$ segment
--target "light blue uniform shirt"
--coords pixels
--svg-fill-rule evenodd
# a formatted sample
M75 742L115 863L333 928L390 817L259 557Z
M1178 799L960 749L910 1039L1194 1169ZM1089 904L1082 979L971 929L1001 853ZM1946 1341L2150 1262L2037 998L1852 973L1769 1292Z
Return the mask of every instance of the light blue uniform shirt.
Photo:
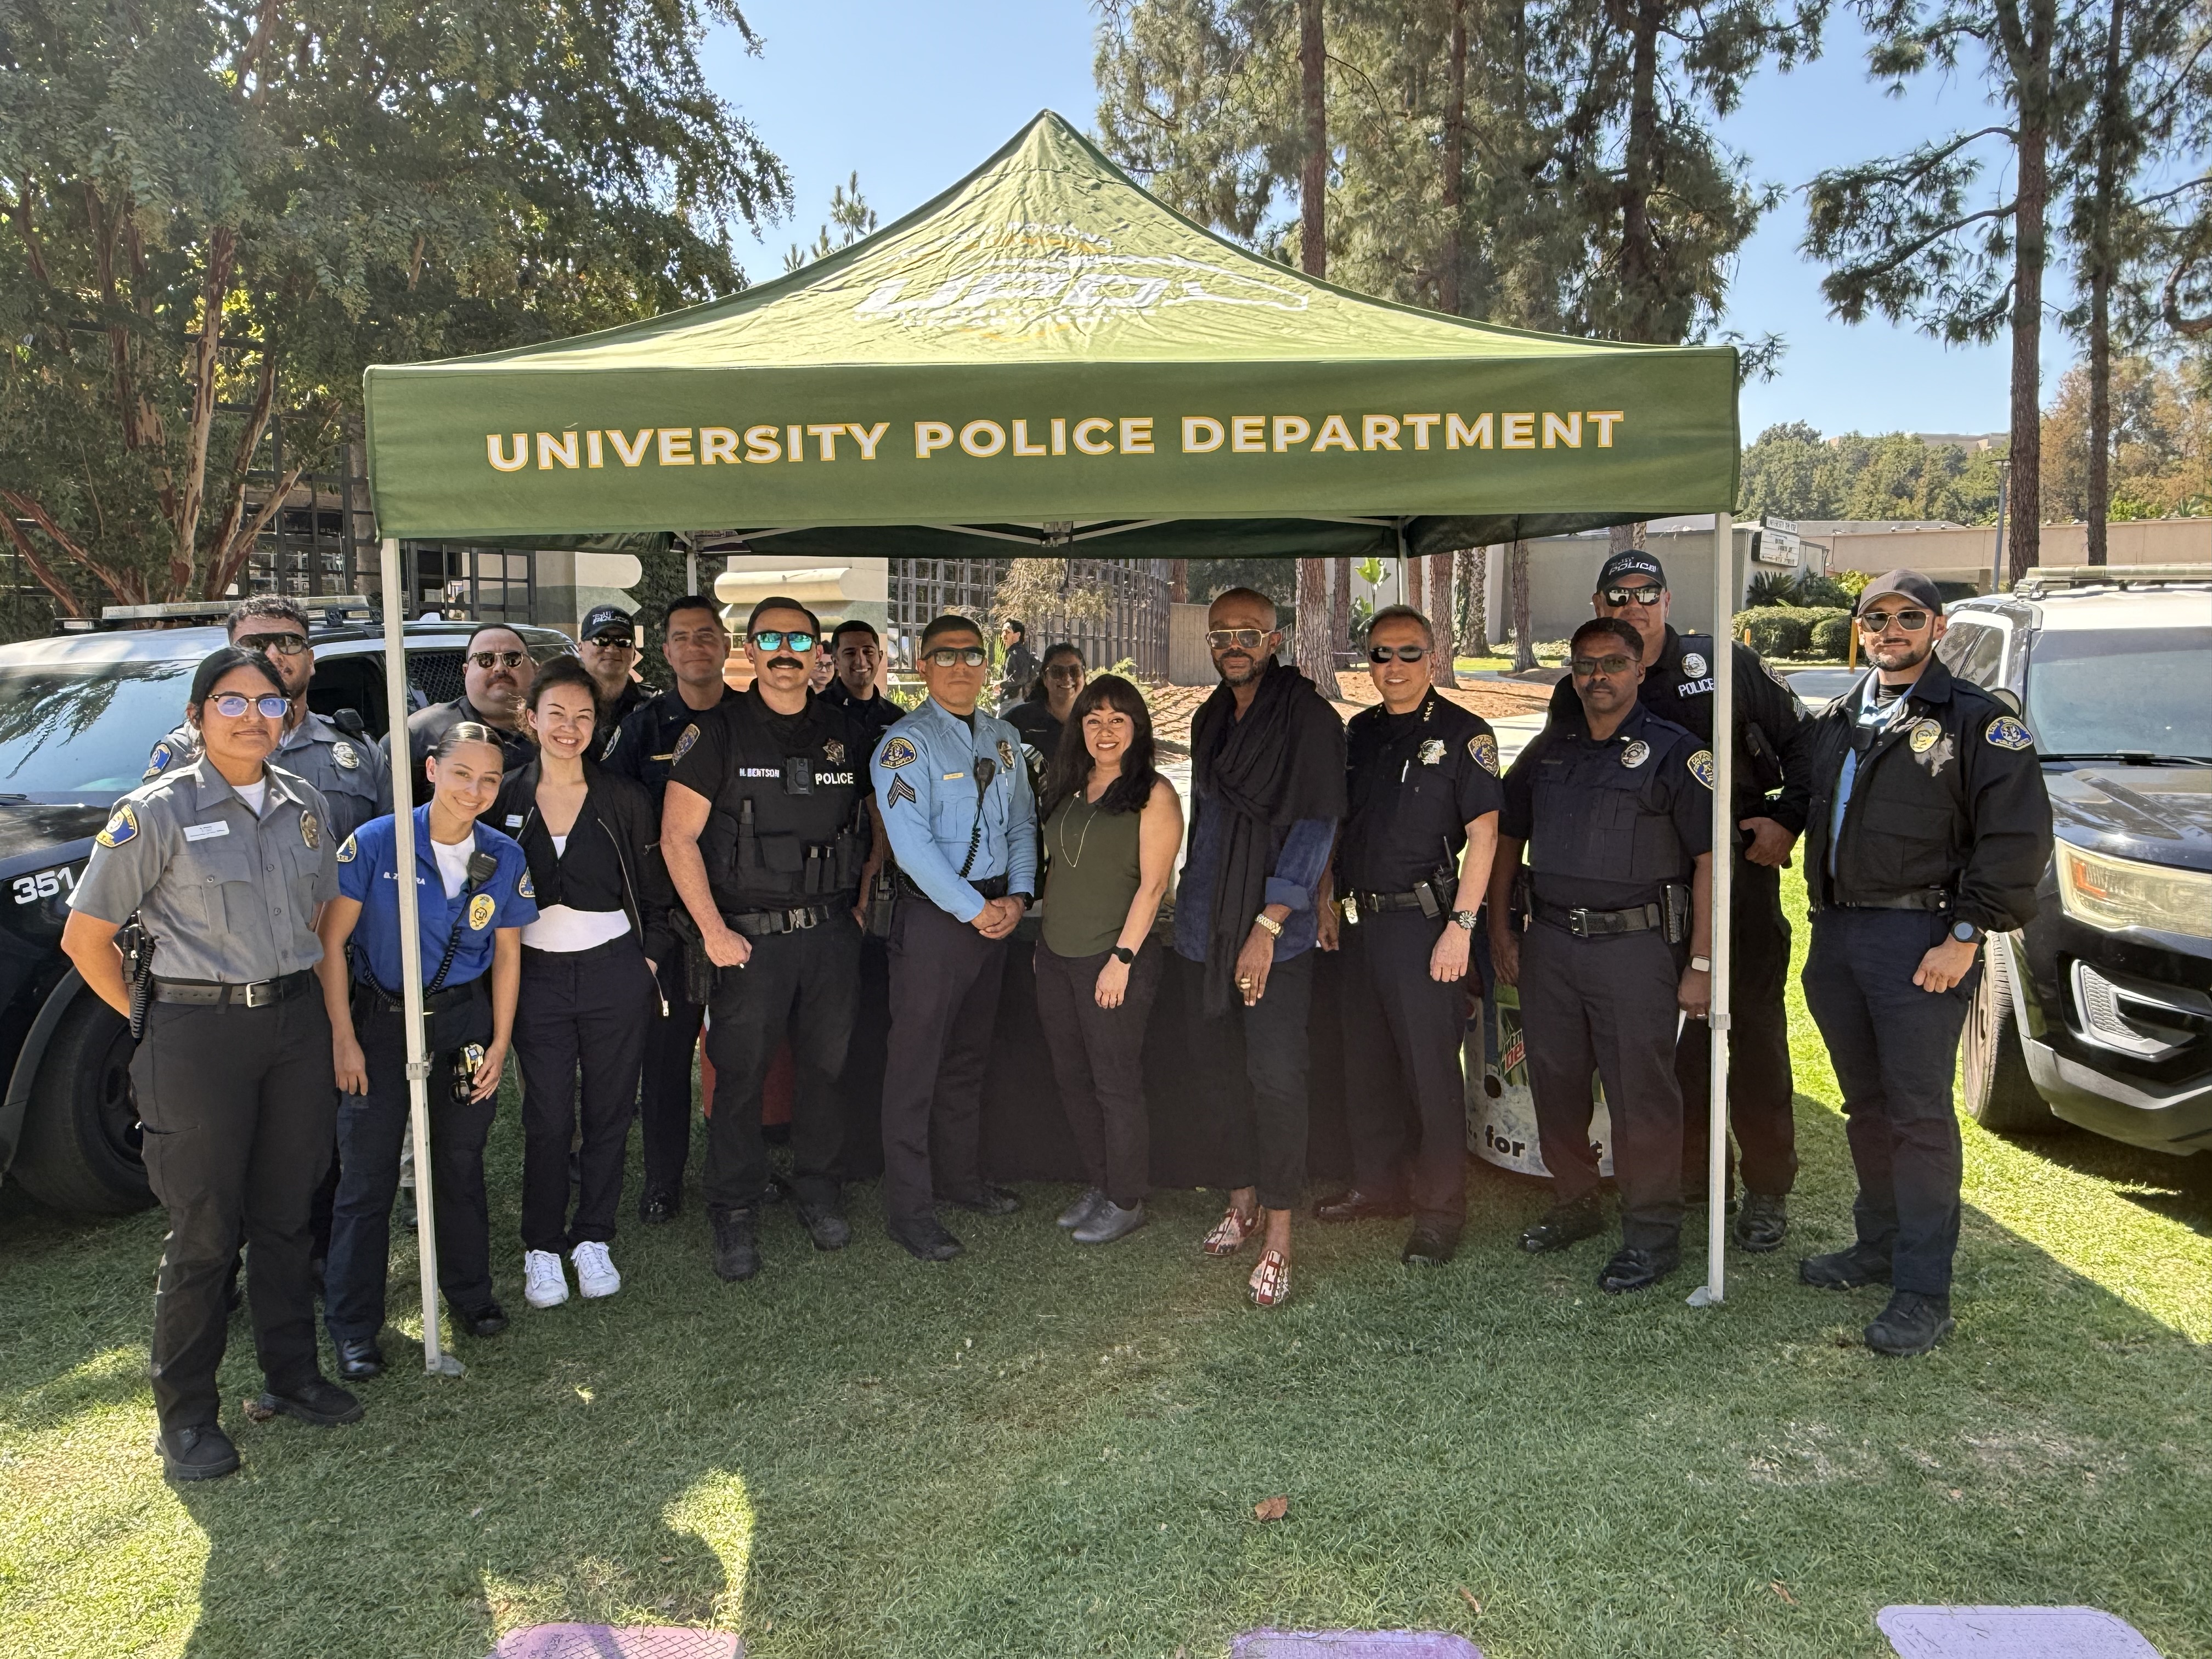
M971 883L1005 874L1011 892L1036 896L1037 848L1036 807L1018 733L1012 725L977 710L970 725L932 698L890 727L876 748L870 767L878 806L898 868L941 908L965 923L981 913L985 901ZM981 761L991 768L989 781L980 792L976 782Z
M1855 694L1851 719L1856 732L1879 730L1900 716L1909 698L1911 686L1899 687L1897 695L1885 702L1877 696L1881 684L1879 672L1869 669ZM1860 751L1855 741L1846 750L1838 779L1831 823L1826 861L1829 876L1836 875L1838 854L1845 814L1855 784Z

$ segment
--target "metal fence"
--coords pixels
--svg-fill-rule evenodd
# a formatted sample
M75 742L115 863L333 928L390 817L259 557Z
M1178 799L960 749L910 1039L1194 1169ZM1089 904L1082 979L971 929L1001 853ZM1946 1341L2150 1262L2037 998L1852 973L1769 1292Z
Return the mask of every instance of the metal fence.
M1054 641L1075 643L1092 669L1109 668L1124 659L1133 663L1139 678L1155 683L1166 679L1169 665L1169 562L1161 560L1070 560L1071 585L1104 599L1104 616L1091 617L1053 617L1049 612L1023 616L1028 642L1040 653ZM893 634L911 641L933 617L951 611L988 623L999 621L994 597L1012 560L998 558L943 560L889 559L889 616Z

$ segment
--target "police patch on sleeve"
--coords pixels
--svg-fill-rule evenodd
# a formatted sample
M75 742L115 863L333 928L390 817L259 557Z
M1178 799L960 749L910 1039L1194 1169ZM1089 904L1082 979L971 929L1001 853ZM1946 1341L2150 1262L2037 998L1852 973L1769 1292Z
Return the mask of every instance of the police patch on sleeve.
M700 730L696 722L687 726L679 737L670 757L672 763L679 761L695 746L700 737Z
M518 895L521 897L534 900L535 896L534 886L529 871L526 868L520 879L517 889Z
M1649 760L1651 751L1648 743L1638 738L1628 744L1621 752L1620 763L1626 769L1633 769L1641 767Z
M355 837L349 835L340 846L336 854L336 861L341 864L349 864L354 861L357 854L357 846Z
M1691 756L1686 763L1691 775L1702 785L1710 791L1715 787L1716 774L1714 757L1711 750L1700 749Z
M312 811L303 810L301 815L301 830L304 845L310 850L316 850L319 845L319 828L317 818Z
M359 753L350 742L342 739L334 743L331 747L332 762L341 769L349 771L358 769L361 763Z
M1787 678L1781 672L1770 662L1762 662L1761 665L1769 678L1776 684L1786 690L1792 690Z
M1994 720L1985 730L1985 740L1992 746L2011 750L2022 750L2031 748L2035 741L2032 732L2020 720L2006 714Z
M910 738L901 735L894 735L885 739L876 763L887 770L896 770L912 764L919 758L917 749ZM910 791L908 799L913 799Z
M118 805L104 827L94 838L97 844L112 849L122 846L135 838L140 830L133 809L128 803Z
M1499 774L1499 754L1495 738L1488 734L1480 734L1468 740L1468 747L1469 755L1482 769L1494 776Z
M471 930L482 931L492 920L496 902L490 895L479 893L471 900L468 915Z
M174 749L167 738L157 742L150 753L148 764L142 776L142 782L150 781L162 773L174 760Z

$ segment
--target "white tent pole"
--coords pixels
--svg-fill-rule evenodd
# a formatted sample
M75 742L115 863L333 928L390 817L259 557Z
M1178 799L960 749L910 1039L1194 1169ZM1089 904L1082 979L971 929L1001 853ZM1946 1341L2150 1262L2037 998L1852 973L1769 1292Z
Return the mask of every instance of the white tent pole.
M1711 879L1711 1073L1709 1103L1707 1281L1689 1298L1692 1305L1714 1305L1724 1301L1725 1179L1728 1139L1728 1053L1731 999L1731 904L1735 828L1732 808L1733 734L1733 619L1735 598L1732 513L1723 511L1715 515L1712 601L1716 649L1710 670L1713 677L1713 789Z
M387 538L380 541L386 685L394 799L402 989L410 1129L413 1144L426 1372L456 1376L464 1370L459 1361L441 1349L427 1084L429 1067L425 1051L418 894L414 876L416 855L406 720L409 714L404 632L404 593L398 540Z

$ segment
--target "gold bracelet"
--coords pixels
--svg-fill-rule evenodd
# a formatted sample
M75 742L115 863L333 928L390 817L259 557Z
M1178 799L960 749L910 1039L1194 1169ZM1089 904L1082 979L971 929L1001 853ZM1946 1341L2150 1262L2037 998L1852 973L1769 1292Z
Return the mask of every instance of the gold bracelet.
M1255 923L1267 932L1271 936L1279 939L1284 932L1282 924L1276 922L1263 911L1255 916Z

